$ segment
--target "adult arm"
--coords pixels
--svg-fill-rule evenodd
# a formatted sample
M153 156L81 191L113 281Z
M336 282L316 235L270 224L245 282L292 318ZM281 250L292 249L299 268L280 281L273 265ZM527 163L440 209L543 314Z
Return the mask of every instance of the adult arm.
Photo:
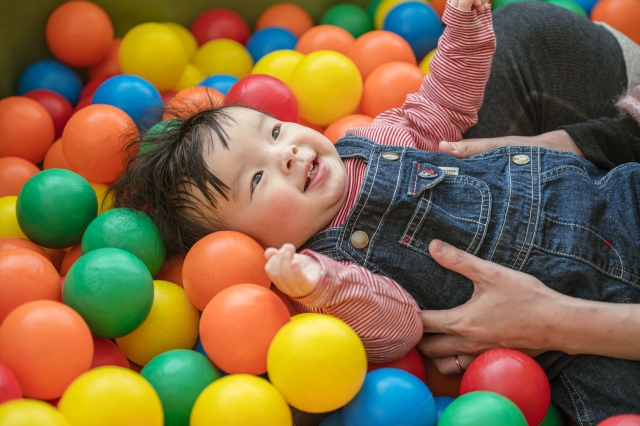
M532 276L478 258L441 241L435 240L430 244L429 250L434 260L444 267L459 273L473 281L475 289L472 298L465 304L449 310L433 311L421 311L425 333L433 333L423 338L417 348L425 355L435 359L439 370L445 374L453 374L459 372L453 356L458 355L462 366L466 368L475 355L494 348L515 348L534 355L551 350L556 350L571 354L589 354L636 360L640 360L640 305L597 302L573 298L554 291Z

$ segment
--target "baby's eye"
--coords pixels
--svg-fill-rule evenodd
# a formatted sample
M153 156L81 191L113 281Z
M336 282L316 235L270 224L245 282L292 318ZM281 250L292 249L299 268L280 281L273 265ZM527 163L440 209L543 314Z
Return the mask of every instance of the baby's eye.
M274 141L277 139L280 133L280 125L278 125L274 127L272 131L272 137Z
M260 181L262 177L262 173L256 173L258 174L254 175L252 182L252 191L255 190L256 187Z

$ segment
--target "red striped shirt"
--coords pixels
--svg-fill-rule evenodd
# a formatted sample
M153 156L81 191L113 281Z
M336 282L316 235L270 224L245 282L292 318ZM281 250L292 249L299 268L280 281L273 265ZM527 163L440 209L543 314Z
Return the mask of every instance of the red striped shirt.
M425 77L419 91L407 97L402 107L389 110L377 116L369 126L350 129L349 134L366 137L380 144L412 147L436 152L440 141L459 141L466 130L477 122L477 112L481 104L495 46L495 41L490 13L464 12L447 4L442 20L447 26L439 42L437 52L430 64L431 73ZM403 355L420 340L423 330L420 310L413 298L398 284L389 278L374 274L362 267L345 261L337 261L306 249L302 252L316 258L322 265L321 279L311 295L293 301L301 312L327 313L343 320L355 330L363 341L370 363L380 363L390 361ZM329 227L342 226L356 202L367 165L360 159L346 159L344 163L348 174L349 190L345 202Z

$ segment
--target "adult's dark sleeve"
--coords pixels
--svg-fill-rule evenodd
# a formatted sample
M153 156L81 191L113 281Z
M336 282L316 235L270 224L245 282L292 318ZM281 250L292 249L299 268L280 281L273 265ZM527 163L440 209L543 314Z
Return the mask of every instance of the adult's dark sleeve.
M590 120L582 123L563 126L559 127L568 133L583 153L585 158L602 168L609 169L628 162L640 162L640 124L631 117L612 118L604 117L596 120Z

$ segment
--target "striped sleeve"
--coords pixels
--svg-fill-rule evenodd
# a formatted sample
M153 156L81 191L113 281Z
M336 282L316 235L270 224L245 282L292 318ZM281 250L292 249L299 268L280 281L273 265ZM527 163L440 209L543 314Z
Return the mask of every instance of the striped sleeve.
M369 362L374 363L384 363L401 357L419 342L423 329L420 309L410 295L393 280L373 273L353 263L337 261L308 249L301 252L318 260L322 267L321 277L319 283L311 294L302 298L294 299L295 306L302 312L326 313L343 320L356 331L364 344Z
M490 12L462 11L447 3L443 17L443 21L447 26L438 44L437 52L430 64L431 74L426 75L418 92L408 95L403 105L380 114L369 126L353 128L348 133L369 138L380 144L389 144L415 147L429 151L437 151L439 141L459 141L466 130L477 122L477 112L481 105L495 47L495 39Z

